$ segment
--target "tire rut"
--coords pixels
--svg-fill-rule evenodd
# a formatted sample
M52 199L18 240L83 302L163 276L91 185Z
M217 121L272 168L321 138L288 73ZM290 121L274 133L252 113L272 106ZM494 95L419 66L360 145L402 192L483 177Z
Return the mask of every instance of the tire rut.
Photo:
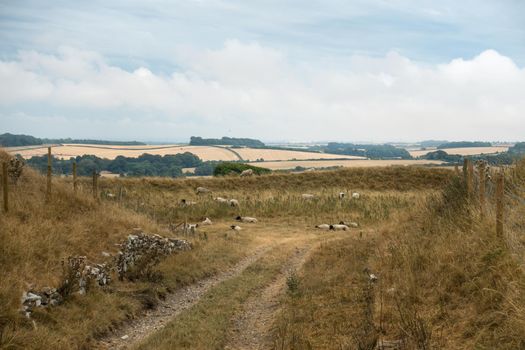
M261 292L249 298L244 305L242 313L233 321L233 327L230 331L229 337L230 341L224 349L233 350L268 349L273 349L272 328L274 319L281 306L280 299L285 290L286 280L291 271L299 269L305 262L313 250L314 244L309 244L297 249L288 260L274 280Z
M172 320L185 310L189 309L199 301L203 295L215 286L240 274L249 266L275 246L273 245L267 245L256 248L251 255L243 259L233 267L217 275L202 280L196 283L182 288L167 296L166 300L160 302L158 306L152 310L146 311L144 315L127 323L116 332L100 340L96 348L99 349L126 349L130 348L145 338L150 334L159 330L167 323Z

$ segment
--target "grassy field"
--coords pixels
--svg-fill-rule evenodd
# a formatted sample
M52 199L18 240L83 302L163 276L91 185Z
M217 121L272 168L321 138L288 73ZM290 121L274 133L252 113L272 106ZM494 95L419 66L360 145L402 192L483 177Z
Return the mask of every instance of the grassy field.
M472 147L456 148L442 149L446 152L451 155L460 155L465 156L485 154L491 154L503 152L507 151L509 147L507 146L495 146L491 147ZM413 150L409 151L412 157L420 157L432 152L436 151L438 149L428 149L424 150Z
M486 217L480 217L475 200L465 199L462 181L451 170L416 167L353 168L297 174L272 174L255 177L226 177L203 179L121 178L100 180L100 202L93 201L89 179L80 179L78 194L73 194L71 178L54 178L50 201L45 201L45 178L26 168L17 185L11 184L9 213L0 216L0 349L77 349L102 348L99 342L131 319L141 319L170 293L230 270L244 259L264 247L266 252L244 270L207 291L198 301L160 329L133 346L141 349L166 348L232 348L233 331L249 313L248 304L286 273L285 293L276 301L266 301L272 310L268 338L275 349L326 349L372 349L377 340L402 343L405 349L425 348L469 349L517 349L525 347L525 299L523 218L525 207L519 200L525 187L525 162L507 175L508 196L506 237L494 237L493 204L491 200ZM193 243L193 250L175 254L163 259L147 274L133 280L115 278L108 289L91 288L86 295L69 295L61 306L37 309L30 320L19 311L22 292L32 287L59 286L65 279L60 261L70 255L84 255L91 261L101 261L103 252L118 253L115 243L122 242L134 227L169 237L181 237L180 233L169 231L169 225L183 222L198 223L205 217L212 219L213 225L199 228L196 236L182 236ZM359 227L348 231L319 231L314 225L337 223L342 220L359 222ZM309 246L312 254L297 271L282 271L291 258ZM240 206L232 207L213 200L218 196L237 199ZM233 219L238 215L258 217L257 224L238 223ZM337 198L340 191L361 193L360 199ZM370 283L364 267L380 277L377 283ZM197 196L195 189L200 186L208 188L212 193ZM242 231L234 232L228 228L233 223L242 226ZM302 193L315 194L315 199L303 200ZM181 198L196 204L181 207ZM0 152L0 158L7 159L7 154Z

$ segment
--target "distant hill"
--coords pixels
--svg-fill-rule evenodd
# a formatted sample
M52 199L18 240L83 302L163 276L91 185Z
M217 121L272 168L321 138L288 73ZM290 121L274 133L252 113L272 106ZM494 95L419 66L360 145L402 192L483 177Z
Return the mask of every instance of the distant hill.
M53 139L43 138L43 139L28 135L21 135L6 133L0 135L0 146L7 147L32 146L36 145L49 144L62 144L66 143L73 144L95 144L116 145L120 145L124 146L129 145L146 145L145 143L136 141L112 141L102 140L80 139L73 139L69 138L61 139Z
M235 146L258 147L265 147L265 144L259 140L247 138L237 138L223 137L220 139L206 138L191 136L190 141L190 145L228 145Z
M411 155L406 149L400 148L387 144L380 145L372 144L361 144L341 143L331 142L324 146L314 146L309 148L309 150L322 152L326 153L346 155L366 157L372 159L412 159Z
M448 143L448 141L446 140L424 140L419 143L421 146L426 148L429 147L437 147L440 145Z
M493 145L489 142L485 142L477 141L473 142L469 141L461 141L457 142L449 142L441 144L437 146L438 149L457 148L478 147L490 147Z

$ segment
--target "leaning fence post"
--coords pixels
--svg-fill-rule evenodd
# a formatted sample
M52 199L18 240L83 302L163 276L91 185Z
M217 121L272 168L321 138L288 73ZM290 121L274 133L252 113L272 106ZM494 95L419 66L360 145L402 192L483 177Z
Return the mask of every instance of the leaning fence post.
M498 175L497 179L496 198L496 233L498 237L503 237L504 231L503 227L504 221L504 173L501 171Z
M75 194L77 191L77 165L75 161L72 163L72 167L73 183L73 187Z
M98 174L96 170L93 170L93 198L97 201L99 200L98 195Z
M2 173L3 193L3 209L6 214L7 214L9 205L8 204L8 166L7 162L3 162L2 165Z
M48 147L48 152L47 171L47 177L46 196L46 200L47 202L50 198L51 194L52 168L52 164L51 147Z

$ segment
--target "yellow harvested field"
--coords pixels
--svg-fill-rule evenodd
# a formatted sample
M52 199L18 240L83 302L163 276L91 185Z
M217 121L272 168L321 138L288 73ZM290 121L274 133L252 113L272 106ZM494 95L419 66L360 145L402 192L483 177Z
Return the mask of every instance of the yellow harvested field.
M172 155L186 152L190 152L196 155L204 161L213 160L224 160L229 161L238 160L237 156L226 148L213 147L207 146L190 146L168 145L129 146L92 145L66 144L52 147L52 152L55 157L63 158L67 158L85 155L94 155L101 158L113 159L120 155L128 157L137 157L145 153L156 155ZM12 150L9 148L5 149L9 152L19 154L26 158L30 158L34 156L39 156L47 154L47 147L20 150L20 148Z
M441 149L451 155L464 155L462 156L485 154L492 154L502 152L506 152L510 146L495 146L491 147L473 147L457 148ZM427 149L425 150L413 150L409 151L412 157L418 157L426 155L428 153L436 151L436 149Z
M366 159L362 157L343 155L320 153L307 152L301 151L281 150L263 149L241 148L232 149L239 154L245 161L254 161L261 158L266 161L290 160L295 159L299 160L314 159Z
M53 145L52 152L55 157L62 158L67 158L85 155L94 155L101 158L113 159L120 155L128 157L137 157L145 153L156 155L172 155L187 152L193 153L204 161L233 161L240 160L239 155L243 160L252 161L262 158L269 161L287 160L326 159L365 159L360 157L298 151L244 148L229 148L225 146L198 146L164 145L121 146L86 144L64 144L62 145ZM45 146L35 146L6 148L7 151L13 154L20 154L26 159L36 156L41 156L47 154L47 145Z
M429 160L365 160L362 159L358 160L331 160L309 161L286 161L254 162L249 164L275 170L292 169L298 166L306 168L321 168L337 166L348 167L374 167L397 166L422 165L440 165L444 162Z

